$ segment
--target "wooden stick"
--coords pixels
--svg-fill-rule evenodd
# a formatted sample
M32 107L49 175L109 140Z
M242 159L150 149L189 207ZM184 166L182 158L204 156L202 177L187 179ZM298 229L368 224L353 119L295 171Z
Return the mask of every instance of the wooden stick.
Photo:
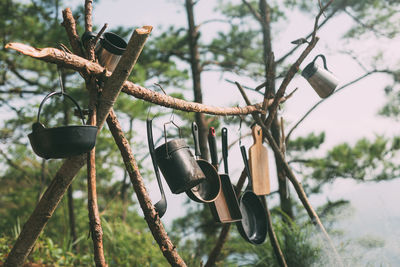
M164 256L172 266L187 266L176 250L176 248L168 236L154 207L148 194L135 159L134 157L128 141L125 136L122 130L119 122L114 112L111 109L107 122L108 126L121 153L127 171L131 180L131 182L137 195L139 202L144 214L145 219L150 229Z
M66 8L66 9L62 11L64 21L62 23L66 30L70 43L72 47L72 51L79 56L83 56L84 54L80 41L80 38L76 31L76 24L72 12L70 8Z
M85 0L85 31L92 31L92 6L93 0Z
M220 107L210 106L198 103L186 101L161 94L128 81L126 81L123 85L122 91L132 96L155 104L171 108L188 112L200 112L215 115L244 115L254 113L265 113L261 107L261 103L249 106L239 107ZM13 49L25 55L48 62L58 64L63 67L86 73L95 75L98 77L105 75L110 77L111 73L106 71L103 67L96 63L87 60L81 57L72 54L68 54L58 49L52 48L36 48L20 43L10 43L5 46L5 48ZM287 97L282 97L278 102L280 103L286 101ZM275 100L270 98L269 105Z

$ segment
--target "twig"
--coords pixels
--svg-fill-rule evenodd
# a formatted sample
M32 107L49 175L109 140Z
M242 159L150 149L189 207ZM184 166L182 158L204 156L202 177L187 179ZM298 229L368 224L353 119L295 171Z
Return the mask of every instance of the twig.
M268 129L270 127L275 116L279 104L276 100L283 96L288 85L298 70L300 65L306 57L311 51L315 46L319 39L316 35L318 28L318 22L321 15L324 10L331 4L333 0L329 0L323 7L318 14L315 19L314 28L311 41L299 57L294 64L292 64L290 68L280 86L275 96L274 102L272 104L269 109L269 114L267 119L265 123Z
M288 52L283 56L276 61L276 64L280 64L281 63L288 57L292 54L299 48L301 47L301 45L297 45L297 46L293 48L293 49ZM319 24L318 29L319 29L322 27L336 14L337 10L336 8L335 10L330 13L324 20L323 22ZM313 32L313 31L307 35L304 39L306 40L312 36ZM307 43L309 43L308 40Z
M344 89L349 86L361 80L374 73L387 73L387 71L385 70L372 70L351 81L340 87L329 97L320 100L316 103L297 121L295 125L291 128L286 137L286 144L288 144L290 137L292 133L317 107L331 97Z
M263 21L260 14L252 7L250 3L249 4L246 0L242 0L243 4L245 4L248 8L249 10L255 18L257 20L261 23L263 23Z

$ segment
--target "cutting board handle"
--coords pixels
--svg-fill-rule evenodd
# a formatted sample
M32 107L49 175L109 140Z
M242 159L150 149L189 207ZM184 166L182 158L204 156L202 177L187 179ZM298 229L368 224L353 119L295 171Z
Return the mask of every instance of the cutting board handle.
M254 142L254 144L262 144L262 139L263 137L262 132L262 128L258 125L257 124L253 126L252 130L252 134Z

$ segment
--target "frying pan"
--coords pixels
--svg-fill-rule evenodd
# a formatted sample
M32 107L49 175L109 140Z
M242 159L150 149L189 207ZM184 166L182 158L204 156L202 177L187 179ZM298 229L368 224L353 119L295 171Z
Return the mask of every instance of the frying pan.
M205 175L206 179L198 185L185 192L189 198L197 202L204 203L208 203L213 201L217 198L220 193L221 189L221 181L216 169L207 161L200 158L201 154L199 146L198 126L194 121L192 124L192 132L194 140L195 146L195 154L197 163Z
M242 220L236 223L237 228L241 236L247 241L252 244L258 245L263 243L265 241L267 233L267 220L264 208L261 201L257 196L252 190L252 181L245 148L244 146L240 146L240 148L245 167L246 172L248 176L248 185L246 189L239 198L240 208L243 216Z
M53 158L65 158L85 153L91 150L95 145L97 133L97 126L85 125L81 109L76 101L70 96L62 92L51 92L44 98L40 104L37 116L37 121L32 126L32 133L28 134L28 135L33 151L39 156L46 159ZM47 128L39 121L41 110L45 101L54 96L60 96L66 97L72 101L78 109L79 113L80 113L83 125L75 125Z
M242 216L237 197L235 191L231 182L228 174L227 149L227 129L223 127L222 131L223 149L223 156L225 171L226 174L219 174L221 182L221 191L219 195L214 202L209 203L210 209L215 221L223 223L227 223L234 222L241 220ZM212 126L209 130L208 140L212 162L212 166L213 164L217 169L218 163L217 149L216 142L215 130Z
M146 123L147 129L147 134L149 150L157 180L161 195L161 200L160 200L154 205L157 212L160 218L165 214L167 207L167 203L160 176L158 165L156 160L155 153L153 138L152 129L152 120L148 119L147 119Z

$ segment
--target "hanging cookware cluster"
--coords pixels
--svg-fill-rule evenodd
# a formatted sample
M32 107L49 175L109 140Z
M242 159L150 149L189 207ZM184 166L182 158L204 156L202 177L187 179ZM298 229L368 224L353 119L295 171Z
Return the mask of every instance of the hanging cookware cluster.
M236 222L239 233L246 241L256 245L261 244L265 241L267 233L267 219L265 209L258 196L269 194L268 158L266 149L262 144L262 133L261 128L257 126L252 129L254 141L254 145L249 149L250 159L250 167L247 158L245 146L240 148L248 180L247 189L238 197L229 177L228 156L228 130L224 127L221 132L222 144L222 156L224 167L224 173L218 173L218 160L216 134L213 127L209 128L208 142L211 158L211 163L200 158L201 154L199 146L198 127L196 123L192 123L192 131L194 143L194 156L185 140L181 138L180 129L172 120L164 124L164 143L154 149L151 120L147 120L147 126L149 149L161 194L161 200L154 205L160 217L165 213L167 205L159 174L160 169L172 193L177 194L185 192L191 200L202 203L208 203L215 222L226 223ZM166 127L169 123L178 128L179 138L168 140Z

